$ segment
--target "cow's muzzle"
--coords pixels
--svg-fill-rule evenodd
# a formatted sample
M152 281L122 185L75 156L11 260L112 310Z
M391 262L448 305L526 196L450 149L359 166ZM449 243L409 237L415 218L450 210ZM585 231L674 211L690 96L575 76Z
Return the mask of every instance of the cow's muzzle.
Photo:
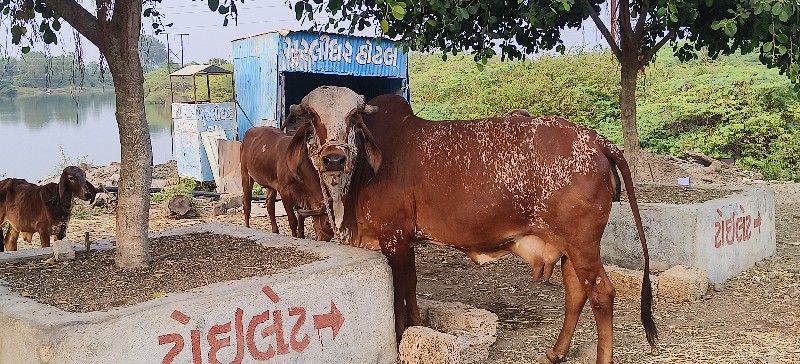
M346 162L346 155L340 152L334 151L327 153L323 153L321 156L322 165L325 172L339 172L344 170Z

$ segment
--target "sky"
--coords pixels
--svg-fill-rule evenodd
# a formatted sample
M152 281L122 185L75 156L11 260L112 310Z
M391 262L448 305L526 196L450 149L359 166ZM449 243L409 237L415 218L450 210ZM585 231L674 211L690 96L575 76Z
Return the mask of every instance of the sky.
M196 61L202 63L211 58L231 59L231 40L280 29L299 30L307 30L311 24L307 22L304 24L296 20L294 10L290 9L285 0L247 0L243 3L236 1L239 12L238 26L231 21L228 26L223 27L223 15L209 11L206 0L163 0L158 9L165 17L165 23L173 23L172 27L166 28L169 35L161 34L156 37L166 44L168 39L173 60L179 63L182 49L184 62ZM606 43L590 19L586 21L583 30L570 30L565 33L565 42L568 46L585 45L592 48ZM52 56L74 51L75 47L71 28L64 26L59 35L59 44L48 48ZM0 55L7 51L10 56L20 56L20 48L11 44L10 32L6 28L0 34ZM99 51L85 38L82 42L85 61L90 62L99 59ZM145 34L153 35L148 19L144 19L143 26ZM366 31L358 35L374 36L374 31ZM33 46L33 50L44 51L44 45ZM84 1L84 6L91 6L95 1ZM183 38L183 45L181 49L181 33L185 34Z

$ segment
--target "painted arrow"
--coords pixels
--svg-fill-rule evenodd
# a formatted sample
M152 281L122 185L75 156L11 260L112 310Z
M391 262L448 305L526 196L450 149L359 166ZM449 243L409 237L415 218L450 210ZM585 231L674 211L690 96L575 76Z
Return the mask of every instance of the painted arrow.
M332 299L331 304L331 309L330 313L322 314L313 316L314 326L315 330L320 330L328 327L332 328L333 338L335 339L345 320L344 317L338 309Z

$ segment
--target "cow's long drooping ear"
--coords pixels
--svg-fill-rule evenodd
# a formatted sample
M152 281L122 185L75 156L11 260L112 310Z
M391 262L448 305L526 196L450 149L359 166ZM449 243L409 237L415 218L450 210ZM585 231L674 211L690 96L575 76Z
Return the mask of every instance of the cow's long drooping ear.
M94 204L97 191L96 187L87 180L86 179L86 183L88 192L91 196L89 201L90 205Z
M298 172L301 165L308 157L307 147L306 142L310 121L305 121L296 131L288 147L286 156L287 160L287 163L291 176L302 183L303 182Z
M69 185L68 174L66 173L62 173L60 177L60 179L58 185L59 200L64 200L66 195L69 190Z
M373 136L369 130L363 122L358 122L356 126L358 131L364 136L365 143L365 147L368 161L371 167L376 174L379 169L382 161L382 155L380 150L377 145Z
M287 127L294 119L302 117L306 114L304 110L301 105L292 104L289 109L289 115L286 117L281 126L280 129L285 132Z

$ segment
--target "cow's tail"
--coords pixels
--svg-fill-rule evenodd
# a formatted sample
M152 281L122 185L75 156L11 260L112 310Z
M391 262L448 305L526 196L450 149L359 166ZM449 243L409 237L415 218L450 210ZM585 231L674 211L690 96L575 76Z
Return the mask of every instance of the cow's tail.
M603 148L604 155L612 162L612 172L614 169L614 164L618 168L625 186L626 192L633 216L640 241L643 249L644 267L641 297L641 319L646 335L647 340L653 350L656 348L656 342L658 337L657 330L652 313L652 288L649 273L649 255L640 214L636 198L630 169L627 161L624 157L622 151L602 136L598 136L599 143ZM619 191L619 183L617 183L617 191Z

